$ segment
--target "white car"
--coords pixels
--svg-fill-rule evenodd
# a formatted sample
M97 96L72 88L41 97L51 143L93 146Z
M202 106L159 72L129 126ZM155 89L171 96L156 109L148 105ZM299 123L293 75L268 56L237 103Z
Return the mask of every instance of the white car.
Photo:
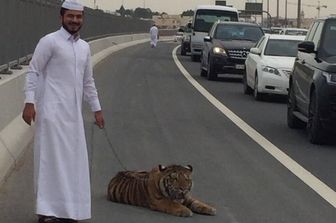
M255 100L261 100L264 93L270 94L287 95L289 86L289 76L292 70L297 52L297 45L304 40L305 36L277 35L265 35L260 39L255 48L251 48L245 63L246 67L246 71L243 77L243 86L245 95L253 93Z

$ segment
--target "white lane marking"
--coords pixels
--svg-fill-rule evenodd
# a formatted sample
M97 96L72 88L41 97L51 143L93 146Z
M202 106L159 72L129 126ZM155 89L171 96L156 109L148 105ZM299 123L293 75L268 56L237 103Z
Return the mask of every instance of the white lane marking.
M311 188L336 209L336 192L308 171L301 166L294 160L269 141L235 114L224 105L212 95L193 78L183 66L178 59L176 54L177 50L180 46L177 46L172 53L173 58L177 66L181 72L192 85L212 104L251 138L289 170Z

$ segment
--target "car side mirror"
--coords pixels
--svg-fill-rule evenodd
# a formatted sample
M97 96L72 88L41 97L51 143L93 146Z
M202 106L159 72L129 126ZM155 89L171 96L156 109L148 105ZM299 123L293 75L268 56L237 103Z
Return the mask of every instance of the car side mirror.
M258 55L261 55L261 50L258 48L251 48L250 51L250 53Z
M314 42L309 41L305 41L298 44L298 51L308 53L315 53L315 46Z
M212 40L213 39L209 36L205 36L204 38L204 42L211 42Z

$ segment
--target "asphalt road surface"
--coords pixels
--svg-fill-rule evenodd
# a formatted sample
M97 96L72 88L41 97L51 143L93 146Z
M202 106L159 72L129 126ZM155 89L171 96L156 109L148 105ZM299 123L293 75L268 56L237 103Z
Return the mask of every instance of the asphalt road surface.
M178 44L171 42L160 42L156 49L150 48L148 43L135 46L115 53L99 64L95 70L95 78L104 112L106 124L106 132L93 126L93 117L86 107L84 113L92 174L92 219L84 222L101 223L117 222L126 223L140 222L153 223L224 223L334 223L336 218L335 208L332 204L335 198L336 182L336 145L317 146L309 143L303 130L290 130L286 124L286 104L283 98L268 97L264 102L256 102L253 98L242 93L242 85L240 79L220 77L218 81L208 81L199 75L199 63L191 62L189 57L177 57L190 75L213 96L270 143L293 159L301 167L329 188L330 200L321 196L320 188L303 181L306 176L297 176L290 171L286 163L281 163L265 150L265 146L246 134L243 130L219 110L194 87L183 75L173 59L172 51ZM194 182L193 195L217 208L217 216L205 216L196 214L189 218L181 218L139 207L110 202L106 200L106 188L110 179L125 166L128 170L149 170L159 164L189 164L193 166L193 178ZM32 156L30 148L20 166L12 175L0 191L0 223L35 223L32 178Z

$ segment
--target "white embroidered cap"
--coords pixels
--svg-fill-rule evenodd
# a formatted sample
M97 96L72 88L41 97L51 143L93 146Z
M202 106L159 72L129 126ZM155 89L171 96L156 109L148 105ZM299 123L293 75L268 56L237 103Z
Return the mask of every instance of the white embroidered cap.
M62 9L63 8L71 10L84 11L84 6L77 0L65 0L62 5Z

